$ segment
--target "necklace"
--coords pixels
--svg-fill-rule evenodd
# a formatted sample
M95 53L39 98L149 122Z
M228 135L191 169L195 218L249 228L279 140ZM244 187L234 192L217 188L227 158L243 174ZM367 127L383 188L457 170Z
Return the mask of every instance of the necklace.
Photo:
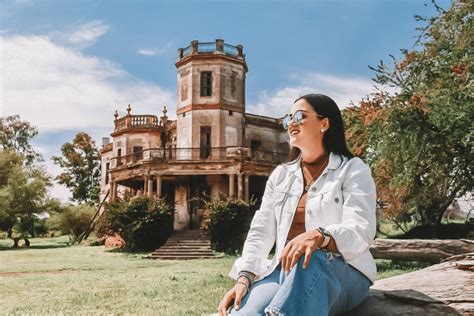
M310 187L316 179L323 168L326 164L326 163L329 158L329 156L326 157L326 158L318 169L311 181L311 182L305 185L304 188L304 192L306 192L308 191ZM312 164L306 164L309 165L314 165L314 163ZM302 161L300 162L303 164L305 164Z

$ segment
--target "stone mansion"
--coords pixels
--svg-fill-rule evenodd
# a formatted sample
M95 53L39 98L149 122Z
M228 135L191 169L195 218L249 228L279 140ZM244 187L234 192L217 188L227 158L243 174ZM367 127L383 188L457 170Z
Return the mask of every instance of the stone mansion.
M112 201L122 196L143 194L164 197L174 208L174 230L181 230L200 227L200 215L197 210L200 204L196 198L205 195L215 198L220 193L246 200L253 196L258 199L262 196L267 178L276 165L286 160L289 150L287 134L281 124L281 119L246 113L245 102L245 80L248 69L242 45L232 46L217 38L216 42L204 42L192 41L188 47L178 49L178 58L176 62L178 94L176 120L168 120L166 106L161 117L152 114L138 115L132 114L132 107L128 106L126 115L122 117L115 113L114 128L110 138L104 136L101 151L102 166L101 199Z

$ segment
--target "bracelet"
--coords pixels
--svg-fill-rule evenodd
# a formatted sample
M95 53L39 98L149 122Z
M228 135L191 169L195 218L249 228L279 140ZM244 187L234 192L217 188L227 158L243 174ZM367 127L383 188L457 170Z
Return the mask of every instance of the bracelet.
M244 276L249 282L249 287L252 287L254 282L253 277L250 273L244 270L240 271L238 275L239 277Z
M246 293L244 294L247 294L249 290L249 287L245 283L241 281L237 281L236 284L243 284L244 285L246 289Z

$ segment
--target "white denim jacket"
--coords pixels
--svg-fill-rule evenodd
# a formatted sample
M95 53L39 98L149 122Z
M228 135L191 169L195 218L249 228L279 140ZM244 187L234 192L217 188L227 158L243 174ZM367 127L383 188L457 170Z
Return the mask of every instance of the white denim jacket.
M369 248L375 236L376 228L376 190L370 169L362 160L356 157L351 159L331 152L328 164L322 174L311 186L307 194L305 210L305 223L306 231L314 230L318 227L324 227L333 237L338 249L348 264L356 268L374 282L376 274L376 267ZM237 279L239 271L246 270L256 274L259 280L270 274L275 269L279 262L278 258L283 250L292 221L300 198L303 192L303 177L300 165L300 157L293 162L281 164L274 169L267 182L260 209L255 212L242 252L242 256L235 261L228 275L233 279ZM268 259L269 254L276 241L276 247L275 254L272 260Z

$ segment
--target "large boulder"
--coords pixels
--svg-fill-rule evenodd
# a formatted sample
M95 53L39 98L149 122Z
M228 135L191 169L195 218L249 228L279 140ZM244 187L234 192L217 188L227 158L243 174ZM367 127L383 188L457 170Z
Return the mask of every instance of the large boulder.
M449 258L445 262L434 265L421 270L376 281L363 303L347 314L350 315L444 315L474 315L474 252Z

